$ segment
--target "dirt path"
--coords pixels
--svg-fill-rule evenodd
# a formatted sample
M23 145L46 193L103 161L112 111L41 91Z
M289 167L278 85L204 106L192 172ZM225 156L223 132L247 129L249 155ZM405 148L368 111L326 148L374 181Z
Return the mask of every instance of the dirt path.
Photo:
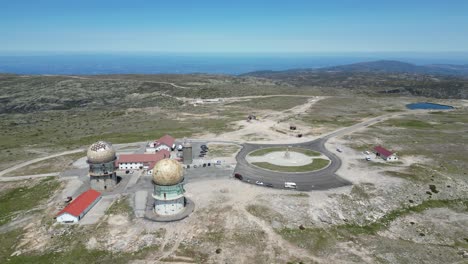
M31 164L45 160L61 156L66 155L82 152L84 150L82 149L74 149L76 150L72 150L59 153L55 154L30 160L16 165L2 171L0 171L0 177L4 176L4 175L9 173L13 171Z
M0 177L0 182L16 181L29 179L47 177L52 177L59 176L60 174L60 172L55 172L51 173L41 174L32 175L16 176L4 177Z

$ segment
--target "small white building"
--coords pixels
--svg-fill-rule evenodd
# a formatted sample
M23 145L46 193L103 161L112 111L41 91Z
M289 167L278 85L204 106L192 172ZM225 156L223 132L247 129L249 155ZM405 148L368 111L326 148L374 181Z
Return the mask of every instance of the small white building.
M74 200L58 213L56 217L57 222L64 223L76 223L83 218L86 213L102 198L101 193L98 192L92 189L91 189L81 194Z
M171 151L175 149L176 145L175 144L175 138L172 137L168 135L165 135L159 139L148 143L145 151L149 153L154 153L163 150Z

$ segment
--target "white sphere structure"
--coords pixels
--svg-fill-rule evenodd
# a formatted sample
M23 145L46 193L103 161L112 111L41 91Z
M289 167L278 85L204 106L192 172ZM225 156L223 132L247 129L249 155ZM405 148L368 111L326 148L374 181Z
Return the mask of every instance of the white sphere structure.
M163 159L156 164L153 170L153 178L154 190L152 195L155 200L154 206L154 210L157 215L166 216L175 215L183 211L186 205L186 200L184 196L185 191L183 187L183 169L181 165L178 161L169 159Z
M153 172L153 182L158 185L169 186L177 184L183 180L183 169L179 162L175 160L169 159L163 159L157 163L154 167Z
M116 156L116 152L112 145L110 143L103 141L98 141L90 146L88 149L87 153L88 163L92 163L99 164L106 163L115 160Z
M112 190L114 189L118 182L118 178L116 175L116 169L115 164L116 156L116 152L111 143L103 141L99 141L94 143L88 148L87 155L87 162L89 166L90 185L92 189L99 190L99 191Z

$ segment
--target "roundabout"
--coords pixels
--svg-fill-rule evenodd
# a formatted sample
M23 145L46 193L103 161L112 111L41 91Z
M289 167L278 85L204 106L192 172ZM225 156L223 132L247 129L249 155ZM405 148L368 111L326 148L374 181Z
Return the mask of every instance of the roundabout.
M265 148L248 153L245 160L252 165L260 168L272 171L296 173L299 172L310 172L323 169L330 164L330 160L324 155L318 152L300 148L292 148L286 147L280 148L277 147L273 148Z
M348 181L341 178L335 174L341 165L341 160L333 153L327 150L324 145L328 137L325 137L308 142L293 144L243 144L243 147L236 157L237 165L234 171L234 175L241 175L244 182L263 185L281 189L286 188L284 183L296 183L296 189L302 191L319 190L323 190L345 186L352 184ZM298 160L294 160L297 156Z

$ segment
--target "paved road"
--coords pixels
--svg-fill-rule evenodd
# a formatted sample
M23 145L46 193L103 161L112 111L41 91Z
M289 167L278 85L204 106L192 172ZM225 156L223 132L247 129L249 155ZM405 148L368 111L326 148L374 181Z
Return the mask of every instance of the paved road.
M240 173L243 177L243 181L249 182L253 184L257 181L271 184L276 188L284 188L284 182L295 182L297 185L297 190L305 191L316 190L322 190L346 186L352 183L336 175L336 171L340 168L342 163L338 156L331 151L328 150L325 146L326 141L331 138L344 135L355 131L362 128L402 114L401 112L395 114L389 114L369 119L365 121L352 126L340 129L327 134L320 138L312 141L302 143L290 144L245 144L236 157L237 163L234 173ZM245 158L247 154L258 149L273 147L288 147L286 146L298 147L312 150L320 152L327 156L331 160L331 164L327 168L318 171L302 173L293 173L273 172L256 167L248 163Z
M327 150L324 145L327 139L322 138L310 142L284 145L285 144L244 144L244 146L236 157L237 163L234 173L238 173L242 175L244 181L249 181L253 183L260 181L266 184L268 183L272 184L275 188L284 188L284 182L295 182L297 185L297 189L302 191L321 190L350 185L350 182L339 177L335 173L341 166L341 160L333 153ZM273 147L277 147L279 146L287 147L288 146L304 148L320 152L327 156L331 160L331 164L325 169L313 172L297 173L290 173L274 172L258 168L248 163L245 158L248 153L258 149Z

